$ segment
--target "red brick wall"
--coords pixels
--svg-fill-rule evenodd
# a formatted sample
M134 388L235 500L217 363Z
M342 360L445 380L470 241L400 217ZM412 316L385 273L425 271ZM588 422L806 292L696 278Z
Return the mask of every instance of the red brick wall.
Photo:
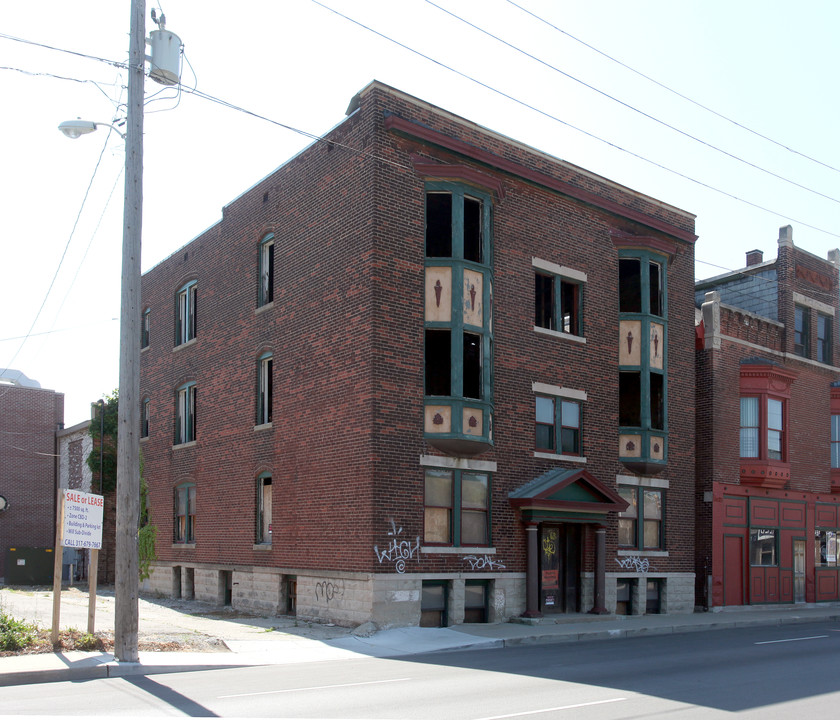
M693 232L693 220L674 211L383 90L375 87L363 97L361 109L328 135L333 144L316 143L225 208L222 222L143 276L143 302L151 307L151 346L142 353L142 394L152 398L151 433L143 448L161 559L382 572L372 547L387 545L392 520L408 539L423 534L423 476L419 456L438 453L423 441L423 340L424 180L412 168L412 154L436 162L470 165L502 183L505 197L494 204L495 449L477 458L499 463L493 479L493 545L507 570L524 571L524 530L507 502L508 493L561 462L534 459L533 380L587 391L582 434L587 470L610 486L624 469L617 460L617 256L610 229L663 238L657 232L428 144L383 130L386 111L569 182ZM693 245L681 242L669 268L669 450L666 528L670 557L656 560L659 571L693 569L694 374ZM588 273L584 296L585 345L533 332L533 256ZM185 480L197 483L198 518L195 549L172 548L172 487ZM172 449L176 387L187 380L198 383L197 441L194 447ZM254 552L254 477L261 471L273 472L273 548L268 552ZM175 292L189 279L198 280L197 342L173 352ZM267 350L274 352L273 428L254 432L256 361ZM275 298L273 307L256 314L257 244L267 231L275 232ZM427 572L464 570L460 556L426 556L406 569ZM615 550L615 527L608 532L608 549Z
M64 395L51 390L14 386L0 385L0 493L9 501L9 508L0 515L0 576L5 576L6 553L9 547L54 547L56 480L56 432L63 425Z

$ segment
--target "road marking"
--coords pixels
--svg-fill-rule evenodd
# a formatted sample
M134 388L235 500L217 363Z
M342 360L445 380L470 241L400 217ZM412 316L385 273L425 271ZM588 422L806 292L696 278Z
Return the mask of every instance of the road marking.
M764 641L753 643L757 645L770 644L791 642L805 640L821 639L828 638L828 635L822 635L818 636L814 636L795 638L786 639L770 641Z
M362 686L407 681L411 678L398 678L396 679L364 682L319 686L293 688L281 690L268 691L217 696L217 699L221 699L256 696L306 691L331 689Z
M508 718L521 717L529 715L588 707L617 702L624 701L628 698L621 697L604 700L588 702L542 709L488 717L482 718L478 718L475 720L502 720Z

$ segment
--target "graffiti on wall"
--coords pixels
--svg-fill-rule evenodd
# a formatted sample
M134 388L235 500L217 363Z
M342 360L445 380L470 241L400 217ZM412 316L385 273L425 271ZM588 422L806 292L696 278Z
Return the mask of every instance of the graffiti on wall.
M404 573L407 560L419 559L420 544L418 535L413 541L407 538L402 540L403 527L397 527L392 518L390 522L391 528L387 534L391 539L386 547L381 550L375 544L374 549L377 559L380 564L384 561L394 564L396 572Z
M481 556L473 555L468 555L463 557L463 561L469 564L471 570L490 570L505 569L505 565L501 562L492 558L489 555L485 554Z
M335 581L329 580L318 581L315 586L315 597L316 601L323 600L329 603L344 596L345 588L343 578Z
M641 557L637 555L632 555L616 559L617 564L623 569L629 570L633 570L634 572L643 573L649 572L651 569L655 570L656 568L650 565L649 559Z

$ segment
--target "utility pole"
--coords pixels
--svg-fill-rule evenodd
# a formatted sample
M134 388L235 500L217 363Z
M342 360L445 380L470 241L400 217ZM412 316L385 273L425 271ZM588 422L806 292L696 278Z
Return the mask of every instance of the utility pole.
M124 217L122 263L117 460L117 486L115 596L115 658L121 662L138 662L139 588L139 506L140 484L139 403L141 238L143 187L143 116L145 65L145 0L131 0L126 141Z

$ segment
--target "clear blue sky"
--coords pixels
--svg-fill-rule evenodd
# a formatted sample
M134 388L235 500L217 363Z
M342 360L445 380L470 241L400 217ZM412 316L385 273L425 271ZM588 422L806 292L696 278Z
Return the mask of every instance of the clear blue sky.
M273 123L186 93L176 94L147 81L143 267L149 269L220 219L222 207L311 141L281 125L319 136L341 121L352 95L375 78L501 133L697 215L697 277L706 277L743 266L745 251L756 247L775 258L778 227L791 223L795 243L821 257L840 244L840 156L837 139L840 2L728 0L517 0L519 7L505 0L389 0L322 0L346 19L310 0L241 0L237 3L202 0L147 0L147 32L154 29L148 10L166 13L167 29L179 35L185 46L183 84L267 118ZM120 63L127 59L130 0L44 1L5 4L0 41L0 92L3 96L0 254L0 366L17 368L47 387L65 393L67 426L88 418L90 403L117 386L120 245L122 221L122 140L103 131L71 142L55 129L65 119L113 120L125 99L125 72L110 64L12 40L8 36ZM755 132L746 131L638 75L643 74ZM487 32L469 26L441 7Z

